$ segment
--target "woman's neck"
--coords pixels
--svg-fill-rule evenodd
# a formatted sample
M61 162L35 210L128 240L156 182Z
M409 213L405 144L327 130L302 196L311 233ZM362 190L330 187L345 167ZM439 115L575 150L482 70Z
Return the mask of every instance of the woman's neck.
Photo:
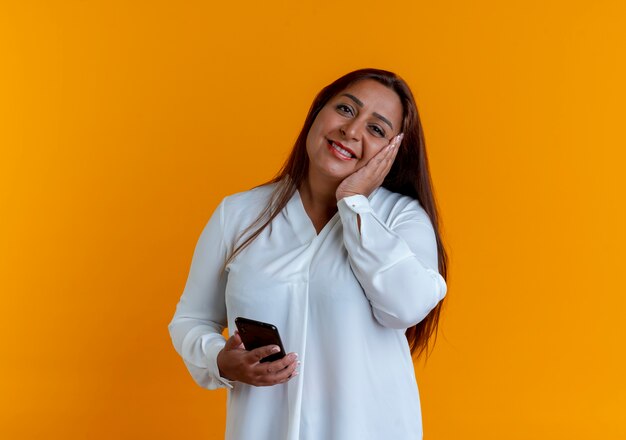
M302 183L299 189L301 197L306 198L308 203L319 209L330 210L336 210L337 201L336 198L336 191L340 182L330 181L326 179L317 179L313 178L309 175Z
M304 208L319 232L323 227L333 216L337 210L336 190L340 182L336 182L325 179L312 179L310 173L298 188Z

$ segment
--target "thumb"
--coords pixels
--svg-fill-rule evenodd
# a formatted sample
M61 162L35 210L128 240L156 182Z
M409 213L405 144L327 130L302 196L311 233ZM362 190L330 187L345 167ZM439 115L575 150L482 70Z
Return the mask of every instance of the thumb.
M236 330L235 333L227 340L225 345L224 348L226 350L231 350L239 348L242 344L242 342L239 334Z

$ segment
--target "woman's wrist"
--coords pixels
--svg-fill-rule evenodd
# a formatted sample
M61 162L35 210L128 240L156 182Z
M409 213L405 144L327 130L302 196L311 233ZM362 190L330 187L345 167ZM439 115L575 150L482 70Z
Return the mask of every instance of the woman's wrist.
M361 193L353 193L343 192L339 193L339 191L336 195L337 202L344 198L349 197L356 195L361 195Z
M223 378L228 380L232 380L224 374L224 372L222 368L223 362L222 363L223 360L222 355L224 351L224 349L223 349L218 353L216 361L219 373L219 375Z

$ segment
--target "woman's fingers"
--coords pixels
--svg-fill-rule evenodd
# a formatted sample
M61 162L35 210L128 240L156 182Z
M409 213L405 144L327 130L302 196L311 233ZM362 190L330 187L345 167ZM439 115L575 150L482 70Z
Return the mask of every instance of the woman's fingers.
M231 350L233 349L240 348L241 345L242 347L242 342L238 332L235 332L226 342L225 346L223 347L227 350Z
M286 382L286 381L298 374L295 371L299 363L297 360L297 354L291 353L281 359L276 361L265 363L259 363L256 368L258 372L257 380L257 384L263 386L273 385Z
M392 165L403 137L403 134L399 134L392 139L389 144L379 151L362 169L365 172L369 172L370 178L382 181L390 169Z
M390 161L392 162L396 155L400 144L403 138L403 134L401 133L392 139L392 140L387 147L385 147L384 155L381 158L380 163L385 162L385 163Z
M385 147L376 154L363 168L358 171L363 173L363 179L376 187L381 185L392 166L392 165L398 150L398 147L401 140L402 139L397 136Z
M390 148L384 160L387 166L387 171L386 169L385 175L387 174L392 165L399 150L399 147L402 140L401 136L396 142L393 147Z
M248 356L255 362L259 362L266 357L279 352L280 348L275 345L269 345L255 349L248 352Z
M399 146L403 137L402 133L393 139L392 140L389 145L379 152L380 160L376 163L378 165L374 171L374 173L377 177L381 178L381 182L382 182L390 170L399 149Z
M296 363L297 359L297 353L290 353L281 359L271 362L259 364L260 368L263 368L267 374L274 374L283 370L287 368Z
M298 375L298 371L296 369L300 362L294 361L289 365L285 368L277 373L274 377L275 383L284 383L294 377Z
M296 353L290 353L282 358L271 362L259 362L265 358L280 351L279 347L270 345L247 351L242 347L240 335L236 333L227 340L223 350L218 354L217 361L220 375L225 378L256 386L268 386L286 382L293 376L298 364Z

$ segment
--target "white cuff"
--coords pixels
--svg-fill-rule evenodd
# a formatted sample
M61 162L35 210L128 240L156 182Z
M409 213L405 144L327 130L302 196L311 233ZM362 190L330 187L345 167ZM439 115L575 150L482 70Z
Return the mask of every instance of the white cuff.
M354 195L342 198L338 203L338 209L341 210L349 209L354 212L358 214L366 213L372 211L371 204L370 206L369 200L366 196L359 194Z
M219 353L223 348L225 344L225 340L215 340L206 346L205 351L207 355L208 361L208 367L210 374L214 380L218 381L225 387L232 389L233 385L232 386L233 381L228 380L220 375L219 368L217 362L217 357Z

